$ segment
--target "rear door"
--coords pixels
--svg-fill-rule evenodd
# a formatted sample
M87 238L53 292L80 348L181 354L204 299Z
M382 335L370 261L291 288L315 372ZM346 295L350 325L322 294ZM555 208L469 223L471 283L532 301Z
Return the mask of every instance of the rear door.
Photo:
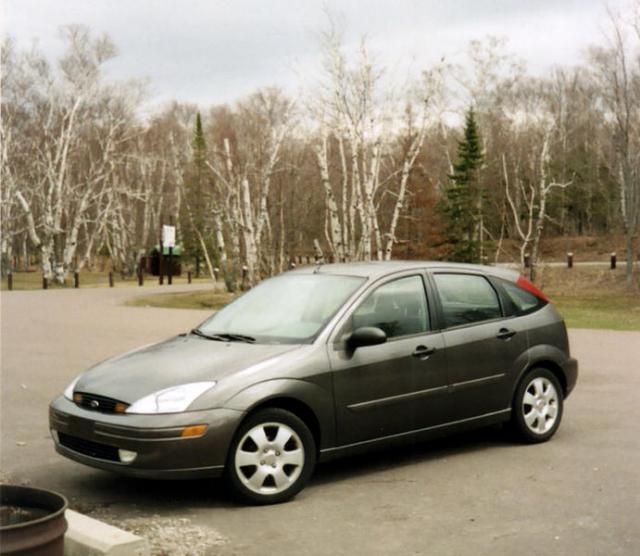
M403 433L444 419L441 412L447 396L447 379L443 340L441 333L432 331L431 318L427 304L423 274L416 273L390 279L376 285L355 307L340 326L329 349L333 378L339 444L346 444ZM365 326L375 326L384 330L388 338L386 343L349 350L344 340L352 330Z
M487 277L481 273L445 271L432 272L431 278L437 291L438 319L443 332L447 363L453 398L454 419L465 419L510 408L512 387L514 378L524 365L528 346L525 318L508 318L498 291Z

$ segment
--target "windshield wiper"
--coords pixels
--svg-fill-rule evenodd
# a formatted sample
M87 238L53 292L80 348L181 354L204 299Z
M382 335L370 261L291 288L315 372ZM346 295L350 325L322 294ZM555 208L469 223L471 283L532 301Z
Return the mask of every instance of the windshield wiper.
M195 328L190 331L191 333L196 335L210 340L221 341L226 341L226 339L221 336L217 335L210 335L205 333L199 329Z
M239 341L248 343L252 343L256 342L256 338L246 335L234 333L215 333L213 336L218 337L225 339L229 341Z
M197 328L191 330L191 333L207 339L218 341L237 341L249 343L253 343L257 340L250 336L246 335L231 333L219 333L207 334L201 330Z

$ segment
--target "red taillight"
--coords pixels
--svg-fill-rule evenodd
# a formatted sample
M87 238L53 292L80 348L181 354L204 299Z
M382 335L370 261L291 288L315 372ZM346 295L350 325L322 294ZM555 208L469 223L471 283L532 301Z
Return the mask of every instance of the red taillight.
M518 281L517 279L516 285L522 289L531 293L540 299L546 302L549 302L549 299L535 286L532 283L522 276L519 276Z

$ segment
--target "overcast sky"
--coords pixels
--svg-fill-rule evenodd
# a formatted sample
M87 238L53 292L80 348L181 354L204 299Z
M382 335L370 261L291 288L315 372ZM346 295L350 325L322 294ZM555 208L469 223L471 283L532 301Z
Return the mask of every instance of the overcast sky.
M326 23L323 6L342 17L346 30L346 40L354 43L365 33L379 62L392 68L405 68L409 59L422 69L444 56L453 61L460 58L469 41L491 34L507 36L511 51L526 60L530 71L538 73L553 65L581 63L586 45L602 41L602 27L605 17L604 4L599 0L296 0L1 0L3 33L11 35L19 46L29 46L34 39L52 59L64 49L56 30L62 24L83 23L96 32L107 32L119 48L119 56L108 64L109 74L118 78L145 77L149 79L152 98L157 102L172 98L208 105L236 100L262 86L277 85L292 91L318 67L319 32Z

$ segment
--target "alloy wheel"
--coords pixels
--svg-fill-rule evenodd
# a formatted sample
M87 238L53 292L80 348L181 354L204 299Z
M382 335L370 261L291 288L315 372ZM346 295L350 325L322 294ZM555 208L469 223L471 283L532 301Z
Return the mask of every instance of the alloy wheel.
M559 398L558 393L554 385L548 378L539 376L530 381L525 391L522 402L522 410L525 423L528 428L534 433L539 435L547 433L555 424L558 414Z
M270 495L282 493L292 486L299 477L304 467L305 459L305 453L303 444L298 434L288 425L276 422L259 423L252 428L243 436L238 444L234 457L234 463L237 475L245 486L254 493L264 495Z

